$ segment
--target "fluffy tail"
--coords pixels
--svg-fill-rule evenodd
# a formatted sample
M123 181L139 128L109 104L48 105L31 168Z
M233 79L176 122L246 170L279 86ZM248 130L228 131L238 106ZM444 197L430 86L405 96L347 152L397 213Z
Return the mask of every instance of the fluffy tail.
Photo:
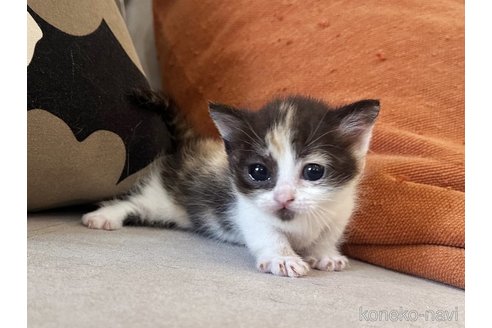
M129 99L131 103L140 108L154 112L160 115L169 132L172 144L175 150L179 149L187 140L193 138L194 134L190 127L186 122L182 114L173 100L162 92L156 92L149 89L135 89L129 95Z

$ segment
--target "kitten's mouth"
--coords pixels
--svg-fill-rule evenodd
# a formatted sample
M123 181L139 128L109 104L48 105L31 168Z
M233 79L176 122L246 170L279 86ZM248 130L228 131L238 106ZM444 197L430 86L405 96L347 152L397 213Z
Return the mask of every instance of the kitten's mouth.
M293 211L286 208L283 208L279 210L278 209L277 214L282 221L289 221L293 219L295 215L295 214Z

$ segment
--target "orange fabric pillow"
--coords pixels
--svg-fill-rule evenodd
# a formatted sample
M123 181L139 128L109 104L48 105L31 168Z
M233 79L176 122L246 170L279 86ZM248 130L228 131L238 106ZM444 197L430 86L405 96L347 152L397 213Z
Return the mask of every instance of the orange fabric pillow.
M381 115L376 126L365 177L361 187L359 208L349 228L344 250L349 256L389 268L439 281L464 288L464 5L462 1L452 0L421 1L405 0L394 2L370 0L362 2L290 1L273 0L267 1L155 0L154 5L157 43L166 90L174 97L194 126L204 135L218 135L207 114L207 100L257 108L274 95L297 93L315 96L336 104L366 98L380 98L382 105Z

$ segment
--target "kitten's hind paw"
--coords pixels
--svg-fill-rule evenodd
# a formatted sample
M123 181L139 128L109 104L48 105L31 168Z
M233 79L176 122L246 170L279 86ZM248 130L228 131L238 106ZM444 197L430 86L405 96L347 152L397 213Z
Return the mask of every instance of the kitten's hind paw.
M82 223L89 228L93 229L116 230L122 228L122 220L116 220L98 213L97 211L86 214L82 217Z
M260 271L266 273L271 273L279 276L298 277L305 276L309 271L309 267L300 257L288 256L279 256L274 258L264 259L260 259L257 266Z

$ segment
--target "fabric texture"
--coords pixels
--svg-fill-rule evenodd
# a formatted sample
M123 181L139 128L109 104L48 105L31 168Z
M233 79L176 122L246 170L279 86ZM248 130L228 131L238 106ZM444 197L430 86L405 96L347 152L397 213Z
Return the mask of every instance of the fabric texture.
M348 230L344 251L349 256L389 268L464 288L464 3L458 0L440 0L429 2L406 0L394 2L371 0L362 2L290 1L265 1L155 0L154 7L156 38L165 89L172 95L196 129L205 136L218 136L208 116L207 101L215 101L244 107L257 108L274 96L297 93L318 97L336 105L365 98L381 99L382 109L375 130L360 194L359 207Z
M257 272L253 259L246 248L218 242L188 232L144 227L127 227L114 231L89 230L80 223L81 212L31 213L27 221L27 305L28 327L38 328L59 327L82 328L93 327L150 328L163 327L190 328L229 327L245 328L356 327L463 327L465 320L465 294L463 290L387 270L354 260L345 272L330 272L312 271L305 277L297 279L280 277ZM446 317L435 320L436 316L406 319L402 317L396 322L388 319L382 314L382 320L376 320L373 313L370 319L367 311L389 311L416 311L424 316L426 311L447 311Z
M133 89L148 89L149 85L143 72L125 25L114 0L92 1L28 0L28 61L27 65L28 155L28 211L101 200L127 191L161 151L166 149L169 140L166 128L158 114L144 111L131 104L128 98Z

